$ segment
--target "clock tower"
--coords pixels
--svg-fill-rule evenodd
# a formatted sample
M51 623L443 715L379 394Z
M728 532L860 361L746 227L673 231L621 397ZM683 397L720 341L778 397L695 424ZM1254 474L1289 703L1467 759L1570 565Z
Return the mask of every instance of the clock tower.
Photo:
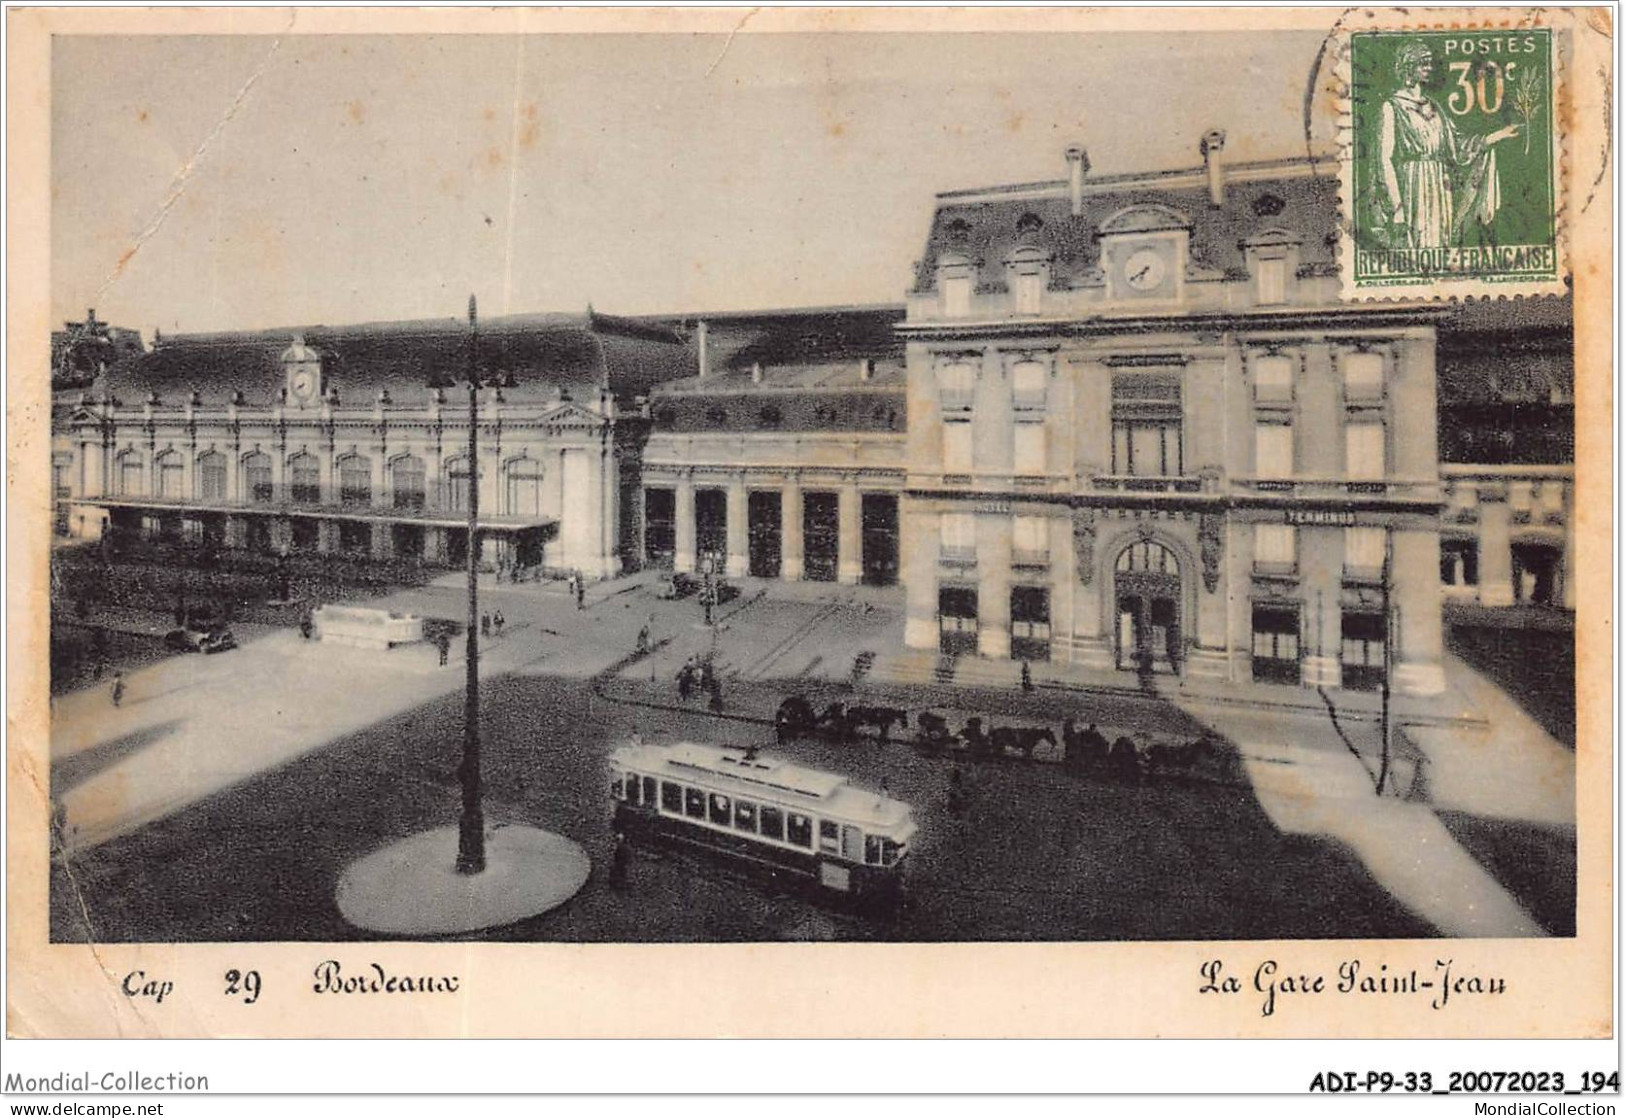
M291 346L281 354L280 360L285 374L285 391L289 404L298 407L309 407L318 405L326 389L322 371L321 356L317 351L306 345L303 336L296 336Z

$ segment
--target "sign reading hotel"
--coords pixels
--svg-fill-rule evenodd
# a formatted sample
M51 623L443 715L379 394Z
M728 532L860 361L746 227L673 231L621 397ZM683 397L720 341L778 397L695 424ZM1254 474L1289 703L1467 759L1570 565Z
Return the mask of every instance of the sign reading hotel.
M1376 295L1391 287L1407 295L1530 294L1562 292L1561 200L1555 115L1557 54L1549 28L1467 30L1358 32L1348 36L1346 129L1342 153L1344 224L1342 267L1345 295Z

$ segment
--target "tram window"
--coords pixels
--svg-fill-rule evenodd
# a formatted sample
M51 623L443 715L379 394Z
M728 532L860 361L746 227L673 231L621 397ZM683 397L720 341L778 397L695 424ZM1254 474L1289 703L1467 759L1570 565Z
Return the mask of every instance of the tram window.
M851 861L862 861L864 848L864 836L862 830L855 826L843 826L841 835L842 843L842 856Z
M657 795L657 781L653 777L644 776L642 780L643 787L642 791L643 803L650 808L655 806Z
M639 804L640 779L636 773L628 773L625 782L625 797L628 802L634 805Z
M877 865L881 863L883 841L880 836L870 834L865 838L864 860L866 864Z
M673 814L680 814L682 810L682 787L678 784L671 782L661 782L660 788L662 809Z
M828 853L839 853L839 826L833 820L820 820L819 835L820 840L819 845L821 851Z
M882 864L888 866L895 864L901 855L901 848L897 843L889 839L882 839Z
M759 812L760 833L765 837L783 841L785 837L783 811L775 806L763 805Z
M787 836L790 843L810 849L813 845L812 832L812 821L809 817L791 812L788 816Z
M700 789L684 787L684 811L687 816L699 819L704 819L706 813L705 804L706 797L704 792Z
M710 821L715 824L725 826L729 825L731 817L731 805L728 797L713 793L710 797Z
M616 799L623 799L624 775L618 770L612 770L611 791L612 797Z
M740 801L736 800L734 804L734 826L741 831L755 832L757 828L756 821L756 805L748 801Z

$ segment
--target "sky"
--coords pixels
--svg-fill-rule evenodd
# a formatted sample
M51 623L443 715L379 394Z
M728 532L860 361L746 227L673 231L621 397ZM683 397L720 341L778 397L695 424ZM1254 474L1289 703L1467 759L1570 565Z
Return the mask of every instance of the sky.
M77 319L92 305L102 320L147 331L192 332L460 315L472 291L486 314L564 311L653 314L901 302L927 235L936 191L1064 178L1064 148L1082 143L1097 174L1198 166L1200 134L1216 126L1228 131L1227 159L1302 155L1304 88L1323 33L751 34L734 35L318 36L58 36L52 55L52 318Z

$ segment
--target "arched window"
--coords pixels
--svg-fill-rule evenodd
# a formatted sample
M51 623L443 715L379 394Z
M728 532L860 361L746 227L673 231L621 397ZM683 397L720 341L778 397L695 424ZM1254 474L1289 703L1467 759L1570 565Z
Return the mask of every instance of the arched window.
M121 496L131 496L138 497L146 495L145 458L138 452L131 451L118 456L118 491Z
M514 516L537 517L541 514L542 472L540 463L534 459L524 458L509 463L506 470L506 498L507 514Z
M463 511L468 509L470 476L469 464L466 456L449 460L445 466L442 507L455 511Z
M197 496L199 500L218 502L226 500L227 494L227 460L224 454L214 451L207 451L197 458Z
M184 466L182 457L177 451L165 451L155 458L156 470L156 491L154 495L160 498L176 499L184 496L182 485Z
M352 506L366 506L372 503L370 459L352 453L340 459L338 463L340 498L341 505Z
M1138 541L1126 548L1117 558L1116 567L1117 572L1140 572L1178 575L1179 569L1177 558L1167 547L1154 541Z
M426 466L421 458L408 456L394 460L391 469L392 506L397 509L422 509L426 502Z
M317 504L321 501L320 482L320 465L315 455L300 451L288 460L289 498L292 502L302 504Z
M254 452L244 457L242 462L243 476L243 495L247 500L257 503L268 503L274 500L272 460L266 453Z

